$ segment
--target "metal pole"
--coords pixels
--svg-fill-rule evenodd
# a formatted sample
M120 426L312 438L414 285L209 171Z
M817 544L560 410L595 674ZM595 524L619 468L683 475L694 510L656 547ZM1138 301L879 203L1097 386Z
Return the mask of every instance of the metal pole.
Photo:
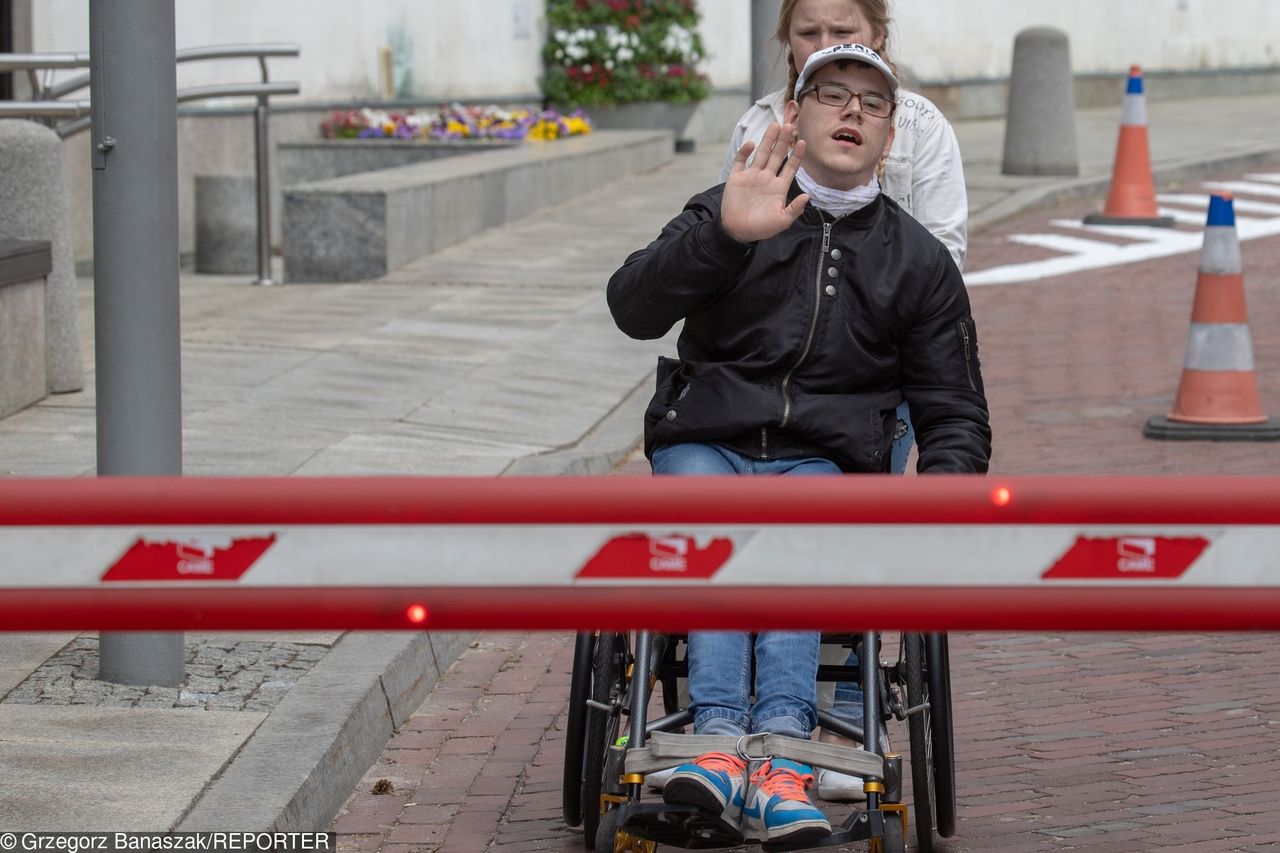
M271 240L269 162L270 153L268 132L269 124L268 100L266 96L260 96L254 114L255 136L255 172L257 203L257 230L258 248L257 285L269 286L275 283L271 277Z
M773 39L782 0L751 0L751 38L752 68L751 89L753 101L785 85L787 76L784 58L779 55L780 50Z
M174 0L90 0L95 309L98 476L182 476L179 308L175 27ZM105 633L100 638L100 679L121 683L174 686L184 675L182 633Z

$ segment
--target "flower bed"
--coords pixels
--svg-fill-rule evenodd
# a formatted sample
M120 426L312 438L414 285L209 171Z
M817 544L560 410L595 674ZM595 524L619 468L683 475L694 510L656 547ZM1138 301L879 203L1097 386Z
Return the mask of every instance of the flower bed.
M477 140L547 140L591 133L592 123L580 109L565 116L554 111L507 110L496 107L466 107L456 104L436 112L387 112L368 108L336 113L321 124L321 134L328 139L418 139L442 141Z
M684 103L705 99L711 90L707 77L696 70L706 55L697 29L700 15L694 0L547 0L548 38L543 50L545 73L541 80L543 93L552 104L596 106L658 101Z

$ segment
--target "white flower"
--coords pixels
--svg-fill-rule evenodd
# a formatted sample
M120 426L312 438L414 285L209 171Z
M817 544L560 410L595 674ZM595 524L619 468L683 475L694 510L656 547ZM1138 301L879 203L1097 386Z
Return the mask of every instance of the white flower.
M361 113L362 117L366 125L372 127L380 127L390 121L390 115L384 111L362 108Z

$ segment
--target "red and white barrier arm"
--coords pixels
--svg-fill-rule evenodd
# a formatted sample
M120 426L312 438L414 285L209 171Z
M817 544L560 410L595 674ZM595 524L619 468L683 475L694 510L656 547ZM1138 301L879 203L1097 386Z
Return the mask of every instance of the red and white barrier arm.
M1280 630L1280 478L987 478L954 476L910 478L376 478L0 480L0 630L411 629L769 628L986 630Z

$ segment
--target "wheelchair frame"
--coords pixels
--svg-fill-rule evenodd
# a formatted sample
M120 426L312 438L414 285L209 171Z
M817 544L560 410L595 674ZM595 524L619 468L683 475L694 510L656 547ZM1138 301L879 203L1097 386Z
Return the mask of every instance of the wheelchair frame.
M651 853L659 843L690 849L708 849L746 844L739 832L716 815L695 807L643 800L644 774L625 772L627 751L645 747L651 733L679 731L693 722L690 711L678 708L676 679L687 675L686 665L675 653L681 637L641 632L631 635L603 632L577 634L570 692L562 796L563 815L567 826L583 825L585 846L606 853ZM955 771L947 639L945 634L903 634L897 661L891 664L879 660L879 633L868 632L853 638L864 649L876 649L876 654L859 654L860 667L819 666L819 681L857 681L876 689L864 689L864 720L906 719L911 750L912 798L917 850L933 851L935 832L944 838L955 834ZM765 851L813 849L867 840L873 853L902 853L908 826L907 806L901 802L901 754L884 752L877 725L865 733L819 710L819 721L823 728L864 743L864 749L885 759L881 778L867 777L865 808L853 812L827 839L799 844L764 844ZM648 708L654 685L661 682L664 717L648 721Z

